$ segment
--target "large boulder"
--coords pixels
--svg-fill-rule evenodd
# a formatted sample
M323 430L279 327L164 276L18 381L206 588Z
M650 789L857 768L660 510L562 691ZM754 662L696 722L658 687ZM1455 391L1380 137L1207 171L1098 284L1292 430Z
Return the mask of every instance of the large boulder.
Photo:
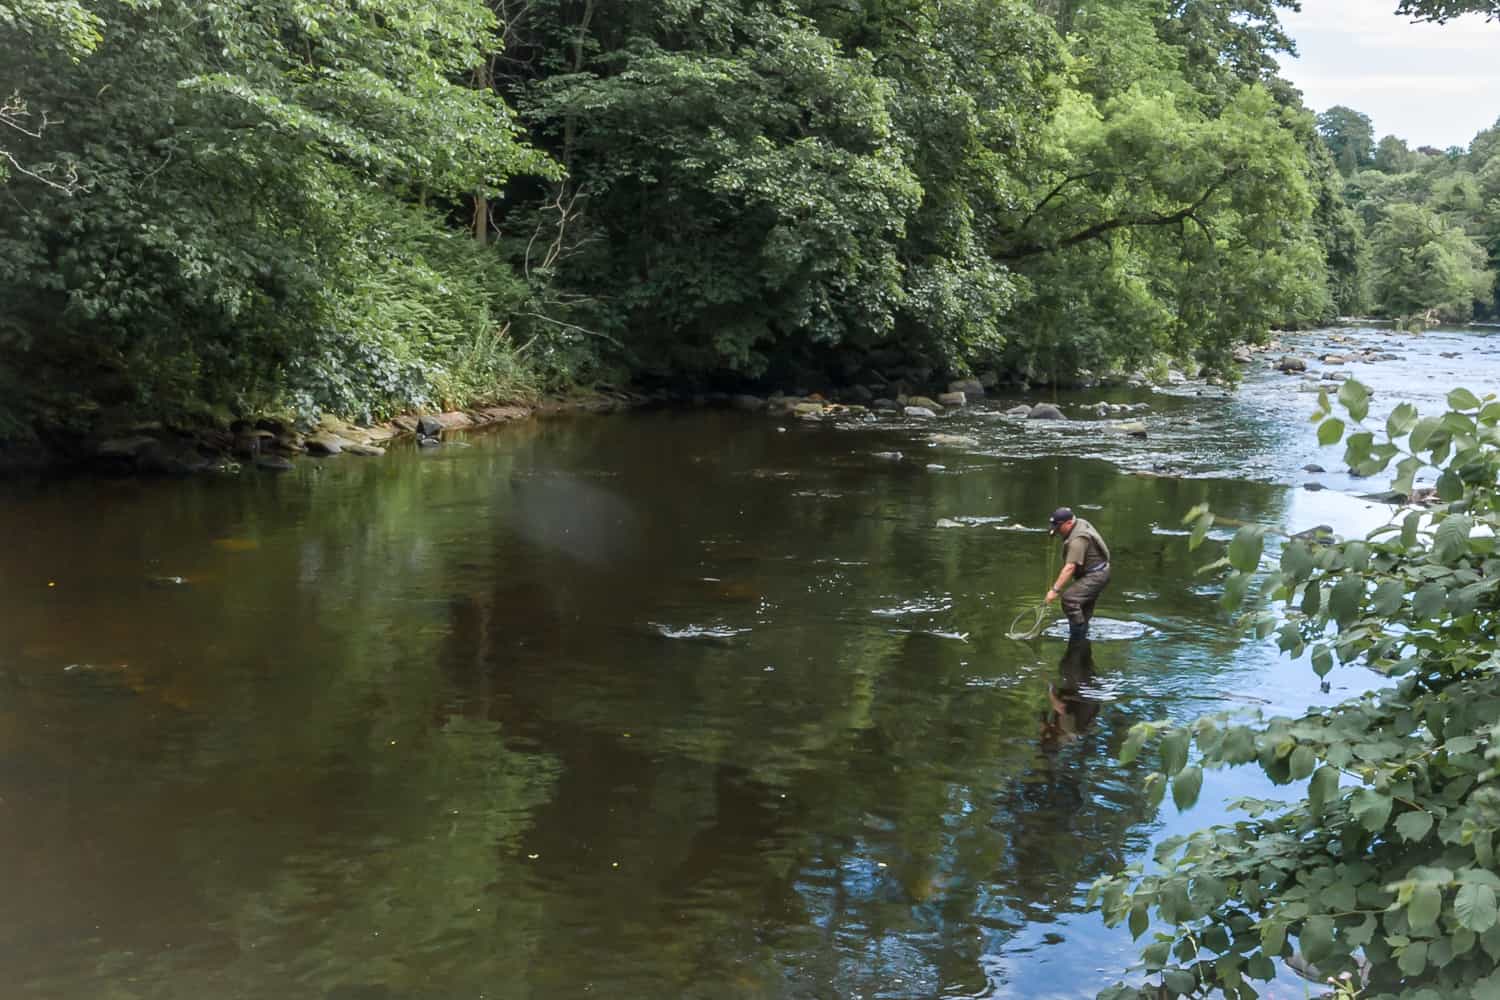
M440 436L444 428L443 424L436 416L428 414L419 417L416 426L416 432L420 437L433 438Z
M1283 355L1278 361L1276 366L1279 371L1290 373L1296 373L1305 372L1307 368L1307 364L1304 359L1291 355Z
M1064 419L1064 415L1058 407L1052 404L1040 403L1031 407L1027 414L1028 419L1039 420L1059 420Z

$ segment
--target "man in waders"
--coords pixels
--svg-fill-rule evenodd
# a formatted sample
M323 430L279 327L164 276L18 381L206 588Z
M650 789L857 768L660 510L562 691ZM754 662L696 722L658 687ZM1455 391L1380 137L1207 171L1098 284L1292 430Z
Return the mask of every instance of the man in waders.
M1050 534L1060 534L1063 538L1063 566L1053 586L1045 595L1045 601L1049 604L1061 595L1063 608L1068 619L1070 642L1087 638L1089 626L1098 597L1110 580L1109 550L1099 533L1088 521L1075 517L1071 509L1063 506L1052 513Z

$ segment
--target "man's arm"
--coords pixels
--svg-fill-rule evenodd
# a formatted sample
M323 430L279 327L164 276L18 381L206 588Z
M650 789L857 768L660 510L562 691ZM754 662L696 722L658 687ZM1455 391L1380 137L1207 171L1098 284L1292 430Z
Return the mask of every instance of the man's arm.
M1047 593L1045 597L1045 602L1049 603L1056 599L1074 575L1076 571L1076 564L1071 562L1065 562L1053 586Z

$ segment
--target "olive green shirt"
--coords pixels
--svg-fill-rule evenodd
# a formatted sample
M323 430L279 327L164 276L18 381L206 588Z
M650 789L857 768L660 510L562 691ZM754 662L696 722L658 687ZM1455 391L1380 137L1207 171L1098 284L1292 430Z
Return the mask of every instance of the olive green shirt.
M1063 543L1064 562L1078 565L1081 571L1088 571L1109 563L1110 557L1108 547L1092 524L1082 518L1075 518L1073 526Z

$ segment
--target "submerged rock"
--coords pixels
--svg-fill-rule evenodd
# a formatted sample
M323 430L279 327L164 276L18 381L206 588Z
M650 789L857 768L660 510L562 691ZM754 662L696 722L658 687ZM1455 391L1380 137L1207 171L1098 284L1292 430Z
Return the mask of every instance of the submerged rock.
M280 455L259 455L254 460L254 467L277 472L290 471L294 466L290 460Z

